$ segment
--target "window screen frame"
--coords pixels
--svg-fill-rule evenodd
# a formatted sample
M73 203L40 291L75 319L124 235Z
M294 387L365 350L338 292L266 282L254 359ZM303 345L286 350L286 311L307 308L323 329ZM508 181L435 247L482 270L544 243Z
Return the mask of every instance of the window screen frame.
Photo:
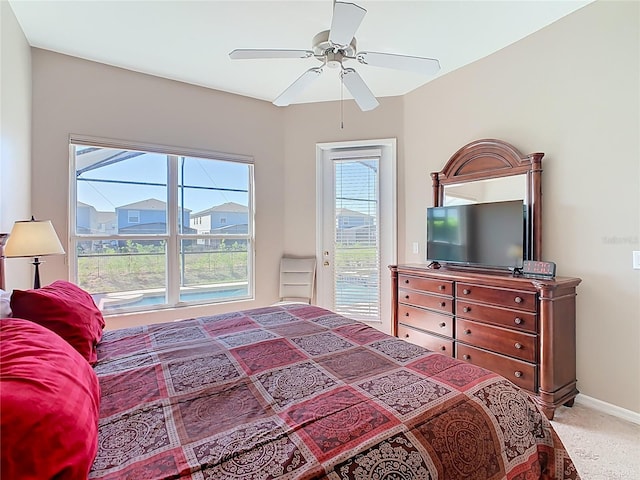
M177 257L169 252L177 253L179 244L181 239L195 238L196 236L178 232L176 228L168 228L167 234L155 234L155 238L167 240L167 286L167 303L143 308L123 309L112 312L102 312L106 315L128 313L139 311L158 311L170 308L198 305L234 303L238 301L249 301L255 299L255 193L254 189L255 179L255 162L252 156L207 150L121 140L75 134L70 134L69 139L69 187L68 222L68 271L70 280L78 283L78 255L74 247L79 240L84 238L101 239L102 236L77 234L77 195L76 166L75 150L77 145L137 151L179 157L189 157L238 163L248 165L248 231L246 235L247 241L247 295L223 300L187 301L180 301L180 276ZM174 208L178 208L177 191L179 180L170 170L167 176L167 216L173 217ZM214 233L206 236L212 239L217 238ZM110 239L115 237L111 235L104 235ZM226 238L220 235L220 239Z

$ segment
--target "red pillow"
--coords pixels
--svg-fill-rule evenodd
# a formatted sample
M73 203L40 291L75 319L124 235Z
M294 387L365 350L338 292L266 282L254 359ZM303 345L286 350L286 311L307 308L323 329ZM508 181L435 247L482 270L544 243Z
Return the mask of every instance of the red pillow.
M57 333L77 350L89 363L94 364L97 360L96 346L102 337L102 331L105 325L104 319L90 294L74 284L63 280L58 280L43 288L23 291L15 289L12 294L10 304L13 317L27 319L39 324Z
M70 480L81 479L86 480L97 451L100 392L98 379L92 368L67 342L51 331L30 321L16 318L0 319L0 415L0 429L2 436L0 447L0 471L3 479L40 480L57 478Z

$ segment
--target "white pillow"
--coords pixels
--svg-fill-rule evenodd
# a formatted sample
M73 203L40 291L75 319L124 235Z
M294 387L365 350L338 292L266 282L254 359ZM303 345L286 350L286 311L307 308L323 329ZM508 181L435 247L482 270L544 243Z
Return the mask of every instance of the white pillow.
M10 299L11 295L10 293L0 289L0 318L11 317Z

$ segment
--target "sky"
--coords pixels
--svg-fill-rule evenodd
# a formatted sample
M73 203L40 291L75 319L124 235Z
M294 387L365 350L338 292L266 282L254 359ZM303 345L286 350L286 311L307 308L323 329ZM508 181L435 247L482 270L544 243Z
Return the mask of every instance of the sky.
M150 199L167 201L167 155L105 148L76 146L76 171L86 169L77 178L77 201L93 206L100 212L113 212L118 207ZM193 214L227 202L234 202L248 207L249 167L243 163L192 157L180 157L184 162L178 161L178 176L184 175L184 183L188 188L179 190L179 202ZM335 168L336 208L345 208L372 215L376 215L377 205L370 200L377 198L377 165L375 160L345 160L337 162ZM120 160L98 166L94 162L112 158Z
M144 153L131 158L83 172L78 179L95 181L78 181L78 201L94 206L99 211L114 211L117 207L153 198L167 202L167 187L152 184L166 185L167 181L167 155L152 153ZM189 157L184 157L184 173L185 185L198 188L184 188L184 205L194 213L228 202L235 202L246 206L248 202L248 164ZM242 190L241 192L225 191L220 189ZM179 174L182 169L178 161ZM118 181L131 183L113 183ZM121 150L111 150L116 153ZM83 158L79 152L78 158Z

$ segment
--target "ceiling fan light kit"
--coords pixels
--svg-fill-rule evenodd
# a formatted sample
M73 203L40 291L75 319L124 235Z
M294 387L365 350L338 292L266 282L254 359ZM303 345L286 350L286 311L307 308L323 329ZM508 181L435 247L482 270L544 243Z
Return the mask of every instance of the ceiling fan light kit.
M374 95L356 70L344 66L345 61L356 60L363 65L411 71L427 75L434 75L440 68L438 60L430 58L374 52L358 52L355 34L366 14L366 9L352 3L335 1L330 30L322 31L314 36L311 50L267 49L236 49L229 53L230 59L308 58L312 56L322 62L322 66L307 70L273 101L274 106L288 106L321 75L325 66L334 69L340 68L341 80L362 111L368 111L376 108L379 104Z

